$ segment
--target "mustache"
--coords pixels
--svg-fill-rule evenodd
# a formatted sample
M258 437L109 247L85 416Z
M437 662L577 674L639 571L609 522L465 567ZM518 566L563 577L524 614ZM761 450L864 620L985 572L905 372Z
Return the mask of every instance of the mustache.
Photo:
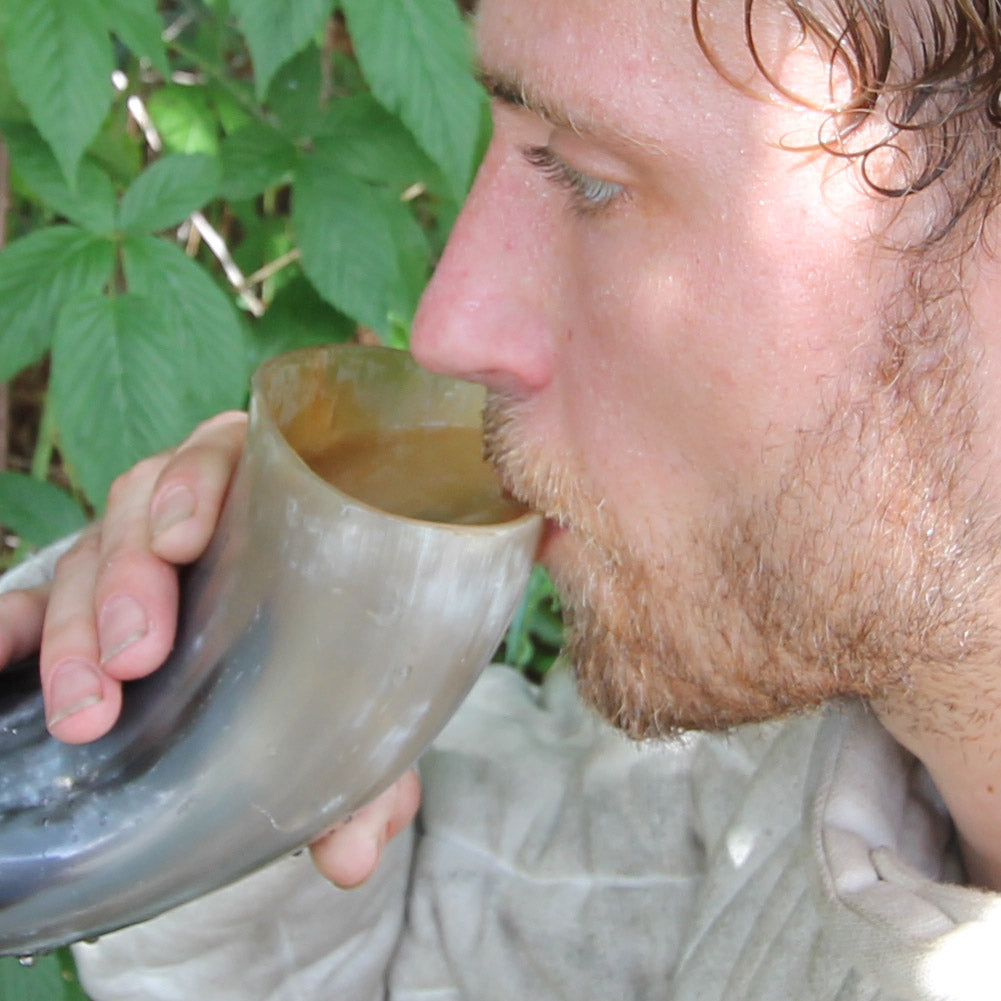
M560 528L573 533L582 547L591 550L594 557L604 564L618 564L626 547L623 536L604 500L589 489L572 454L565 450L555 450L552 445L555 436L548 435L535 425L531 404L505 393L492 391L488 394L483 415L484 458L492 464L504 489L517 501L542 515Z
M523 401L505 393L489 392L483 415L483 436L484 458L493 465L504 489L518 501L565 528L572 528L576 520L574 512L579 503L580 485L565 464L546 456L535 438L526 432L525 426L529 419L528 407Z

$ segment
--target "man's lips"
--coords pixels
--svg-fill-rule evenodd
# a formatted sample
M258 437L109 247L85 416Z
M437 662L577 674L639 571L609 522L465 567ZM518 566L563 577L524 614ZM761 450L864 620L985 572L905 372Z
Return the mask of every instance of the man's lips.
M545 564L552 555L560 537L566 535L567 529L563 527L555 520L551 518L545 518L543 530L536 556L536 561Z
M503 482L503 471L495 466L495 470L501 480L503 496L513 503L522 505L529 510L542 515L543 519L543 530L536 556L536 562L545 563L547 557L558 539L570 530L556 518L548 515L534 507L521 497L507 483Z

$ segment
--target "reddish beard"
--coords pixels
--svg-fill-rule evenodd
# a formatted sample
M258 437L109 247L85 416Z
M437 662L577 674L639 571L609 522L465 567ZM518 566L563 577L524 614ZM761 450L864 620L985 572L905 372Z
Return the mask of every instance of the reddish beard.
M550 570L563 602L568 626L567 657L575 668L582 696L608 720L637 739L665 735L684 729L721 729L810 709L835 696L882 697L911 690L915 676L952 671L970 656L981 656L994 642L984 614L997 577L998 530L964 477L972 420L965 380L951 367L922 373L923 392L869 391L840 406L822 430L802 434L785 471L765 498L722 498L716 519L672 528L657 545L628 536L626 512L615 512L587 487L582 472L523 435L525 404L495 395L488 403L485 420L487 451L511 493L565 528Z

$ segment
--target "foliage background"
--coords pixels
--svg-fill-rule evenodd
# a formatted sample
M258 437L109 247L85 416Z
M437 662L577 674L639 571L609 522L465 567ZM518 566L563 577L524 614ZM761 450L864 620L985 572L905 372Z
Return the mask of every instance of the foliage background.
M468 32L452 0L239 0L237 0L7 0L0 8L0 129L9 162L6 248L0 256L0 382L43 360L49 368L42 449L58 449L67 495L84 515L100 511L111 479L137 459L178 442L196 422L222 409L242 405L250 370L265 356L296 346L353 337L360 326L385 343L403 345L414 307L470 180L488 129L483 96L470 74ZM54 493L7 479L1 497L4 521L33 543L49 541L53 518L29 519ZM35 482L51 458L51 452L36 457Z
M100 516L111 479L143 456L178 443L201 418L244 404L250 371L267 356L308 344L359 339L405 347L415 305L461 204L489 135L485 97L470 72L470 29L457 0L0 0L0 480L0 515L8 563ZM503 650L508 661L535 675L549 667L560 641L558 609L546 575L537 572ZM83 997L65 949L28 969L0 960L0 996L5 1000Z

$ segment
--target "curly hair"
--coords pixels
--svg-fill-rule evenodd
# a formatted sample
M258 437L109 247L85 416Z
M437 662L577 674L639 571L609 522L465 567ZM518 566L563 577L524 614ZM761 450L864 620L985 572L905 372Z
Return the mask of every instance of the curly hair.
M956 232L975 240L987 216L1001 199L1001 0L782 0L795 18L804 40L811 40L829 54L832 69L848 75L849 93L830 108L816 145L836 155L855 159L868 186L882 196L901 199L936 186L943 196L920 249L926 249ZM743 0L744 34L754 64L770 86L792 100L809 103L786 90L761 57L755 31L755 0ZM711 62L726 76L704 35L701 10L705 0L691 0L693 24L698 42ZM876 156L883 167L889 157L893 165L888 177L882 168L873 169Z

